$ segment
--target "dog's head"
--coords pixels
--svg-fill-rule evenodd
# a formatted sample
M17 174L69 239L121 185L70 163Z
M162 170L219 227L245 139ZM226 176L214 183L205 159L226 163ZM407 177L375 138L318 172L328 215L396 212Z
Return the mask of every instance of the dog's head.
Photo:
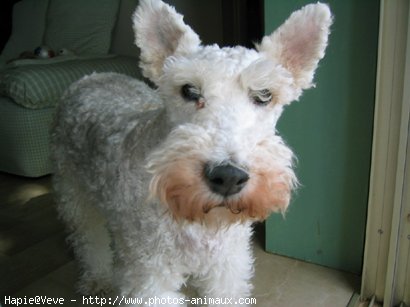
M220 216L231 221L249 219L260 220L277 211L284 212L289 204L291 192L297 182L292 168L293 154L275 132L275 126L284 106L299 98L303 90L312 87L313 77L319 61L324 55L332 18L328 6L320 3L306 6L291 15L285 23L269 36L265 36L255 51L241 47L221 48L215 45L203 47L197 34L183 22L183 18L173 8L158 0L142 0L133 17L137 44L141 50L141 67L144 75L155 83L165 103L169 120L173 128L166 140L149 156L147 168L153 175L151 183L151 193L167 206L177 219L201 221Z

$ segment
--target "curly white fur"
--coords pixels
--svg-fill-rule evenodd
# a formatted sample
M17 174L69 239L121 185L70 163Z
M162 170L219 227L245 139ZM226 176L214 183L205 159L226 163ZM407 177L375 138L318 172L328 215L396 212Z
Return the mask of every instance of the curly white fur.
M141 66L143 73L159 87L154 91L142 82L115 73L93 74L73 84L65 94L58 109L53 134L54 183L60 214L70 232L69 238L83 271L79 284L81 291L88 294L113 289L118 295L146 298L184 298L179 289L190 278L202 296L218 298L222 297L235 298L250 296L252 290L253 260L250 249L251 223L265 218L272 212L285 212L296 180L293 170L293 154L276 133L275 126L284 106L299 98L302 90L312 86L313 75L319 61L324 55L331 18L329 8L323 4L308 5L292 15L277 31L263 39L257 51L239 47L222 49L217 46L201 46L198 37L175 10L159 0L142 0L133 17L137 44L141 49ZM216 193L206 181L206 165L212 169L228 163L248 175L243 188L232 195ZM194 88L197 96L185 98L182 92L185 85Z

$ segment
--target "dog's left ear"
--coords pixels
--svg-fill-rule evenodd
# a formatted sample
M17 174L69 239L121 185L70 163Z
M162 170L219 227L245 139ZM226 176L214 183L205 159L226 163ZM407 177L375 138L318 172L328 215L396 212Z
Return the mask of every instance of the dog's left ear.
M175 9L159 0L140 0L139 6L133 16L133 23L136 39L136 45L141 49L140 60L140 66L145 77L156 83L162 74L163 65L166 58L172 55L193 53L200 45L200 40L197 34L187 25L183 21L183 17L175 11Z
M294 86L301 89L306 89L312 86L313 77L319 61L324 57L324 52L327 45L329 30L332 20L332 16L329 8L326 4L319 3L307 5L300 10L293 13L286 22L270 35L264 37L260 45L257 47L260 52L265 53L270 58L276 62L278 61L284 67L292 74L294 81Z

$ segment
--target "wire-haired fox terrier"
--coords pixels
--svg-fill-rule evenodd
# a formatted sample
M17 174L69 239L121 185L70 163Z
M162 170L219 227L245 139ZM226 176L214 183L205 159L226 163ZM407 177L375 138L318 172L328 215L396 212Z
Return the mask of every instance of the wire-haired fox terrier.
M299 98L303 90L313 86L313 75L326 48L332 16L327 5L319 3L306 6L292 14L287 21L252 50L242 47L220 48L216 45L202 46L197 35L173 8L159 0L142 0L133 17L136 43L141 50L140 66L144 75L156 85L155 91L142 82L123 75L112 73L92 74L73 84L65 94L58 110L52 138L55 169L54 182L60 215L70 231L69 240L82 268L80 290L88 294L111 289L121 296L146 298L167 298L168 305L181 306L184 299L180 289L189 279L201 295L210 298L247 298L252 291L253 258L250 248L251 226L253 222L263 220L272 212L285 212L297 180L292 169L293 153L275 132L275 126L284 106Z

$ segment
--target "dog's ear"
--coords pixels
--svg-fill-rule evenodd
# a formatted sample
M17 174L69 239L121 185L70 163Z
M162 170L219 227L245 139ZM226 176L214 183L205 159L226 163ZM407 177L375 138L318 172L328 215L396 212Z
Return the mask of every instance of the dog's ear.
M183 17L175 11L175 9L159 0L140 0L139 6L134 13L133 18L133 23L135 34L135 43L141 49L140 60L140 66L145 77L156 83L162 74L162 70L165 59L170 56L176 54L187 54L195 51L200 45L200 40L197 34L188 26L183 21Z
M270 35L264 37L261 43L257 48L260 52L264 53L271 59L278 62L292 74L294 81L294 86L301 89L305 89L311 87L314 74L320 59L324 58L324 52L327 45L329 30L332 20L332 16L329 8L326 4L319 3L307 5L300 10L293 13L286 22Z

